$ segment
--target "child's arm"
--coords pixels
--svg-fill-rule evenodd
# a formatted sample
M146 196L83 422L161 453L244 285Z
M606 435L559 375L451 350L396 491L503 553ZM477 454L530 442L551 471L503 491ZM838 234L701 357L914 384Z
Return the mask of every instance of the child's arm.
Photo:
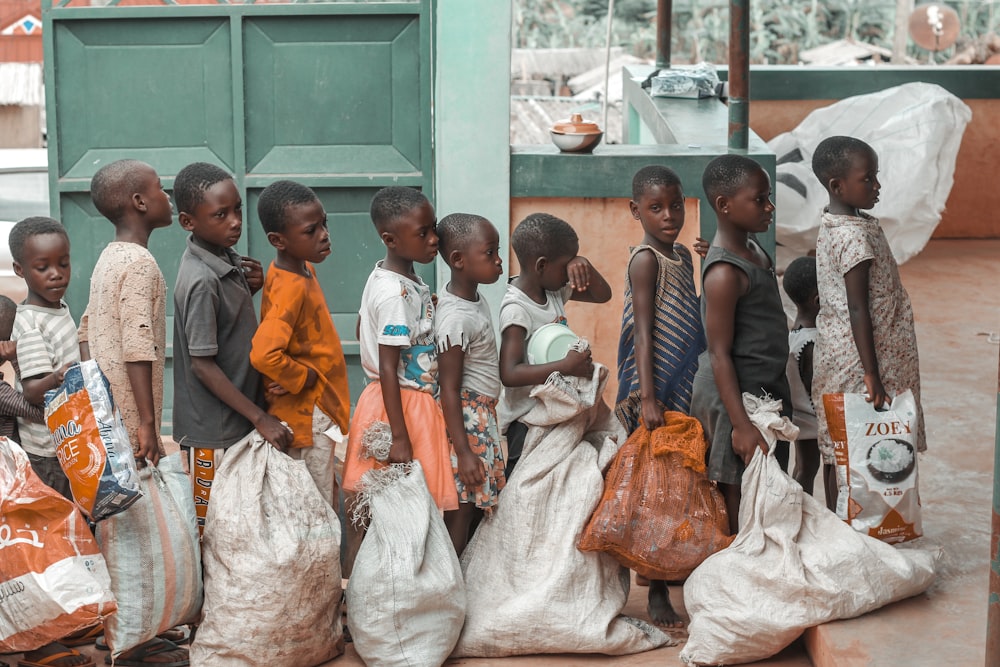
M481 486L485 480L484 466L479 458L469 447L467 434L465 429L460 396L465 354L461 346L455 344L446 351L438 354L438 363L440 394L440 400L448 432L457 458L459 478L468 489Z
M887 395L882 383L874 342L874 334L869 305L869 274L872 260L868 259L858 263L844 275L849 315L853 337L864 371L863 381L868 395L866 399L877 409L881 408L886 401Z
M276 418L263 410L241 392L223 372L215 360L215 356L191 356L191 369L197 379L216 396L227 405L250 421L263 438L279 450L284 451L291 445L293 437L291 431Z
M84 312L81 318L77 334L79 343L80 357L81 361L86 361L91 359L89 348L89 307Z
M663 415L655 396L653 354L653 335L656 285L659 271L658 262L651 251L641 251L634 256L627 269L632 289L632 303L634 322L634 341L636 368L640 387L641 412L642 422L649 431L663 426Z
M379 372L383 401L392 436L392 443L389 454L389 463L409 463L412 459L412 447L402 407L401 391L399 386L398 369L401 347L379 344Z
M159 462L160 454L153 396L152 367L152 361L134 361L125 363L127 375L136 404L140 422L138 434L139 441L136 445L137 457L141 460L146 459L155 466Z
M567 271L569 278L569 284L573 289L570 300L593 303L604 303L610 300L612 295L610 286L601 274L585 257L577 256L571 260L567 266Z
M593 364L589 348L584 352L570 351L564 359L554 362L534 365L526 362L526 347L527 331L520 326L512 325L504 329L501 335L500 362L500 374L502 383L509 387L532 386L545 383L550 374L557 371L569 376L590 377L593 372Z
M241 268L243 269L245 278L252 294L256 294L262 287L264 283L264 275L262 265L260 261L247 256L241 256Z
M58 369L48 374L34 376L30 378L22 378L22 391L25 398L29 403L38 406L44 405L44 396L47 391L58 388L63 382L65 373L74 362L68 362Z
M36 423L44 423L43 411L36 405L30 404L20 392L3 380L0 374L0 416L20 418Z
M287 353L294 333L291 323L297 321L297 313L301 306L301 292L294 292L277 288L271 294L270 307L260 323L252 341L250 356L251 363L257 371L277 384L277 388L268 387L269 394L276 395L283 393L297 394L316 385L317 375L315 370L299 362ZM271 285L278 285L272 281Z
M749 286L746 274L733 265L721 262L710 267L704 276L703 287L706 303L706 334L713 373L718 392L732 424L732 445L734 452L748 464L757 447L767 453L768 447L762 435L751 422L743 406L742 395L731 353L734 338L736 305L740 296L746 292Z
M805 344L800 352L799 363L798 362L800 376L808 396L812 395L813 369L813 364L815 344L813 341Z
M9 361L16 362L17 356L17 341L6 340L4 341L0 341L0 364Z

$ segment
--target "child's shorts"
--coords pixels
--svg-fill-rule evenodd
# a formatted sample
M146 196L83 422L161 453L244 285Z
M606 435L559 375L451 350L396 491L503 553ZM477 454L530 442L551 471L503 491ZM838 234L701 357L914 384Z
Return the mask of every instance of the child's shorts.
M447 511L458 509L458 499L451 459L452 452L441 410L435 398L428 393L406 388L400 388L403 412L412 448L412 458L420 462L431 494L440 510ZM366 455L362 445L363 436L371 428L388 428L388 419L385 411L380 382L372 382L365 389L359 398L352 420L344 469L343 489L348 492L357 492L363 473L388 465Z
M505 463L500 443L500 437L496 411L497 399L466 389L461 389L460 396L464 423L469 447L481 460L485 469L485 482L480 488L467 489L458 477L458 461L456 453L452 453L451 460L460 503L472 503L489 513L496 506L499 492L504 488L506 480L504 469Z

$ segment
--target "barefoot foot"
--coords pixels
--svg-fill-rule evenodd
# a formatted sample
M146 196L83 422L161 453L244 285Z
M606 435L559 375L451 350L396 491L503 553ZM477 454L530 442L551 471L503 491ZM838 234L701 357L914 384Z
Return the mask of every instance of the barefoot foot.
M652 622L657 625L670 628L682 628L685 624L683 620L672 607L670 600L666 582L653 580L650 582L647 611Z

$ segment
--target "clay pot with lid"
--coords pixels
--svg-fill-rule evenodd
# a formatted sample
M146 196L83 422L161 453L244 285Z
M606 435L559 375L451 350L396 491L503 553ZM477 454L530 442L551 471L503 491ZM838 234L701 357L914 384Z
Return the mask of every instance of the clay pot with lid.
M583 120L582 114L574 113L569 120L558 121L551 129L550 134L554 144L563 152L589 153L599 144L603 136L603 132L596 123Z

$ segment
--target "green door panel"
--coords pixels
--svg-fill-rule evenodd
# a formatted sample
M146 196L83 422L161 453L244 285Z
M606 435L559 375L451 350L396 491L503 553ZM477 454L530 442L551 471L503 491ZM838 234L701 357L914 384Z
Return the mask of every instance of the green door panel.
M55 27L55 118L58 141L58 176L70 179L89 179L102 165L125 156L146 160L164 174L173 174L191 161L206 160L234 169L233 90L229 22L224 19L159 19L143 20L99 20L56 22Z
M421 77L419 23L415 17L385 16L363 17L254 18L247 23L244 42L246 77L246 136L248 170L256 174L304 174L326 172L333 174L419 174L422 168L420 95Z

